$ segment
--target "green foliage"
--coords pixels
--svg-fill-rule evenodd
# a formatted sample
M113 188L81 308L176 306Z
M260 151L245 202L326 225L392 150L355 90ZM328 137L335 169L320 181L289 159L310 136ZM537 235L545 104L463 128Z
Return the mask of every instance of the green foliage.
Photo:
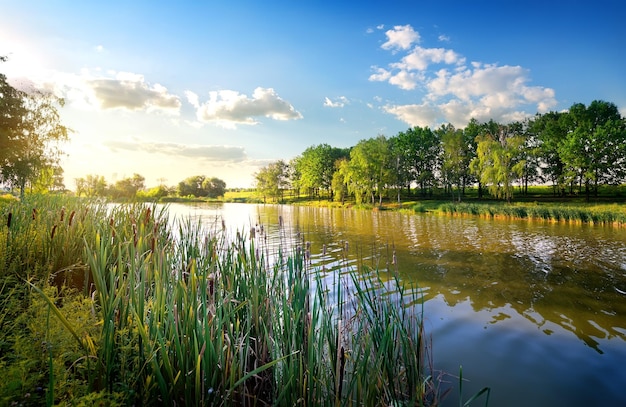
M308 253L299 248L287 259L280 252L274 265L268 264L264 237L229 239L221 229L213 230L187 219L171 224L167 213L146 205L91 206L83 208L93 216L70 222L62 207L74 208L80 200L41 199L12 206L3 234L19 244L2 254L4 283L0 295L0 325L9 329L2 338L3 357L0 361L8 376L0 389L1 401L37 405L102 403L106 405L229 405L253 404L294 405L360 405L421 404L435 398L434 385L424 371L421 353L424 345L416 290L406 293L399 280L382 282L383 274L363 274L351 269L346 270L353 282L337 280L331 285L306 265ZM43 248L26 258L26 241L39 238ZM20 282L26 268L33 277L31 294ZM44 204L50 209L36 211L35 220L27 218L33 203ZM90 272L80 282L68 277L75 270ZM65 263L79 250L81 254L72 267ZM70 245L56 244L56 237L60 236ZM36 274L28 264L39 264ZM76 289L63 288L63 281Z
M180 196L208 197L212 198L216 198L220 196L224 196L226 189L226 183L220 179L215 177L209 178L203 175L199 175L195 176L189 177L179 183L177 191Z
M45 405L49 395L54 395L53 399L69 401L80 395L87 393L95 364L84 356L83 348L64 324L52 315L47 300L33 291L29 307L15 320L11 338L13 343L10 360L3 361L6 365L4 380L0 386L0 399L5 406L14 403L29 405ZM43 292L63 313L73 328L85 337L92 337L98 330L92 300L65 288L60 292L54 287L46 286Z
M512 201L513 193L512 182L522 176L526 162L523 153L526 139L522 133L522 123L515 123L508 126L497 126L496 132L488 133L477 137L477 156L470 164L473 173L478 176L483 184L487 185L491 193L497 198L504 199L508 202Z
M259 195L263 198L263 202L266 202L267 198L271 198L277 202L283 199L285 190L288 186L289 178L289 169L287 164L282 159L277 161L273 162L262 168L254 175L256 183L255 187Z

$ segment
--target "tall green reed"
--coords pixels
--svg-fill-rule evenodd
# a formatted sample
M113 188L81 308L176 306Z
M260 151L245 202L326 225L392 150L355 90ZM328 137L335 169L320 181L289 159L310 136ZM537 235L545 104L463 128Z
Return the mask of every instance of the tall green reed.
M84 298L91 300L94 320L78 327L44 287L43 280L32 284L84 354L75 364L83 366L88 389L83 398L106 394L117 401L122 393L126 405L345 405L436 404L438 395L423 356L425 346L419 292L385 271L369 272L349 268L323 273L309 265L310 250L302 239L296 248L281 248L276 257L264 246L265 236L230 236L224 228L208 229L202 222L185 219L170 220L166 210L156 206L132 205L95 207L98 217L86 219L82 228L71 226L67 219L68 203L63 217L56 211L47 212L46 228L40 225L37 229L48 230L47 256L64 255L62 242L55 243L59 233L83 251L78 258L47 267L52 276L66 263L79 264L89 273L82 285ZM55 391L56 403L68 394ZM50 378L66 377L55 373Z

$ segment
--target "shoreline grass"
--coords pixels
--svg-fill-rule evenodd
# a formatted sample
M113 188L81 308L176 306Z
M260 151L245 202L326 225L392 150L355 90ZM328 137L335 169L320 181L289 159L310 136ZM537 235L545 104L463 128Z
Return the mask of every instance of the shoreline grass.
M109 206L105 204L58 197L37 197L0 207L3 221L0 245L0 327L1 365L6 377L0 388L0 400L3 404L54 405L61 403L123 405L436 405L440 398L440 383L431 377L426 360L419 290L404 285L396 276L382 276L377 272L350 269L335 273L332 283L307 264L305 247L297 247L293 253L280 253L272 265L264 255L263 236L230 238L224 230L207 230L202 224L180 219L172 224L166 210L143 204Z

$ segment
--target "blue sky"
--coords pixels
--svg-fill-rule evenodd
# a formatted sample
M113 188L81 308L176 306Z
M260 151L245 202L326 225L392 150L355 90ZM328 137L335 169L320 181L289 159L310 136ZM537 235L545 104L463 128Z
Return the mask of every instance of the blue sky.
M12 1L0 0L0 54L10 57L0 68L15 86L43 88L65 98L67 104L61 109L62 121L74 130L62 161L67 188L74 189L74 179L89 174L103 175L110 183L139 172L151 187L162 181L172 186L188 176L201 174L225 179L228 187L252 186L254 172L273 160L294 158L309 146L324 143L344 148L381 133L390 137L413 126L437 127L444 122L463 128L471 118L507 122L551 110L563 110L578 102L587 104L596 99L613 102L626 117L626 5L621 1L365 1L353 2L235 1L223 2L195 1Z

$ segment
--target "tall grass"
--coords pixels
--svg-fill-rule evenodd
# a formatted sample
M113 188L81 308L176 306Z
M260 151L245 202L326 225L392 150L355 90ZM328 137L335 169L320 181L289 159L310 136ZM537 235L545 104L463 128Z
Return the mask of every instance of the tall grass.
M31 304L47 304L49 315L40 310L30 316L31 325L23 325L32 334L36 326L65 331L65 336L47 334L47 357L29 369L47 372L47 384L38 384L50 404L63 402L86 403L105 400L110 405L390 405L436 405L439 398L437 383L428 375L419 291L414 287L405 287L397 276L348 268L333 273L330 280L307 265L308 248L299 246L290 253L280 253L270 262L263 247L264 237L229 236L225 229L208 229L203 223L182 219L171 221L167 211L144 205L111 206L95 203L85 206L76 201L28 202L2 210L6 220L11 212L11 222L3 230L2 275L29 279L32 289ZM80 269L81 280L63 279L77 290L53 289L59 275L64 274ZM1 387L2 402L22 402L14 388ZM1 360L13 372L29 373L21 361ZM81 355L67 363L64 348ZM33 206L39 207L36 217L29 216ZM3 287L0 293L8 293L11 287ZM13 346L24 343L14 338Z
M486 217L502 217L520 219L546 220L548 221L622 226L626 226L626 209L619 205L576 205L554 204L526 204L462 203L444 203L439 206L439 212L454 215L470 215Z

